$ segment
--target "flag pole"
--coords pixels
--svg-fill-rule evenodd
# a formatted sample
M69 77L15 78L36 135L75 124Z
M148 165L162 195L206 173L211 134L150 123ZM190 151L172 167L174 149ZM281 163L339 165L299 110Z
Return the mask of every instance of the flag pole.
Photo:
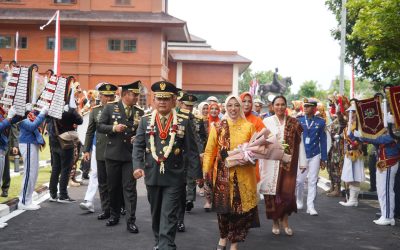
M58 9L56 12L45 25L41 26L40 25L40 30L42 30L51 23L54 19L56 20L55 29L55 38L54 57L53 70L55 75L60 75L60 16L60 12Z
M15 38L15 46L14 61L16 62L18 61L18 57L19 43L19 33L17 30Z

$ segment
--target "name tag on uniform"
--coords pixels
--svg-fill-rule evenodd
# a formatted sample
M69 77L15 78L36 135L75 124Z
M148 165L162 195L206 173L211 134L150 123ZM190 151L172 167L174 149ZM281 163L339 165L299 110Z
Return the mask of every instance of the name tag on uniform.
M306 137L305 142L305 144L310 144L310 137Z

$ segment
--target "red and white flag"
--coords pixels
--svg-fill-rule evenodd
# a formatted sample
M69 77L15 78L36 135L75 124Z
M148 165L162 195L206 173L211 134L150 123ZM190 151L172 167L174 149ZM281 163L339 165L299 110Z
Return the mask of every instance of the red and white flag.
M46 24L42 26L40 26L40 30L42 30L47 26L55 19L56 22L55 27L55 37L54 56L54 61L53 70L55 75L60 75L60 12L58 9L56 12Z
M15 50L14 59L17 63L18 60L18 56L19 44L19 33L17 30L15 40Z

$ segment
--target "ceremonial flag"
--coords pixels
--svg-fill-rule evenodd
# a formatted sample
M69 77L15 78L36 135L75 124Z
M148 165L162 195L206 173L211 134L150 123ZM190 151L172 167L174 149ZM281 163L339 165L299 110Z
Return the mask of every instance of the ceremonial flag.
M19 44L19 33L17 30L15 40L15 50L14 59L17 63L18 60L18 56Z
M390 106L391 111L394 118L396 128L400 128L400 86L393 86L395 87L390 87L388 92L387 93L388 98Z
M254 78L250 81L249 86L250 84L249 88L249 92L252 96L256 95L258 88L259 85L257 80L258 79Z
M361 100L356 100L356 108L358 117L358 121L360 125L362 136L368 138L375 139L381 135L385 132L382 109L381 108L381 98L378 96L372 98Z
M55 27L55 37L54 56L54 61L53 70L55 75L59 76L60 74L60 20L59 16L60 12L58 9L56 12L50 19L46 24L40 27L40 30L42 30L47 26L55 19L56 22Z

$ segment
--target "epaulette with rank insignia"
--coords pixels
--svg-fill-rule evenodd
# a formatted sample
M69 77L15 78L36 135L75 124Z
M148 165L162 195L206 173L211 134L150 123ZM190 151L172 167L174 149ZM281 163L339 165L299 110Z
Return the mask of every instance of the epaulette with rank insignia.
M177 116L185 119L189 119L190 118L186 115L182 114L177 114Z
M203 120L203 117L198 115L194 115L195 118L199 120Z
M95 106L94 107L93 105L92 110L96 108L102 107L102 105L100 104Z
M185 114L189 114L190 112L190 111L186 109L182 109L181 107L180 112L181 112Z

